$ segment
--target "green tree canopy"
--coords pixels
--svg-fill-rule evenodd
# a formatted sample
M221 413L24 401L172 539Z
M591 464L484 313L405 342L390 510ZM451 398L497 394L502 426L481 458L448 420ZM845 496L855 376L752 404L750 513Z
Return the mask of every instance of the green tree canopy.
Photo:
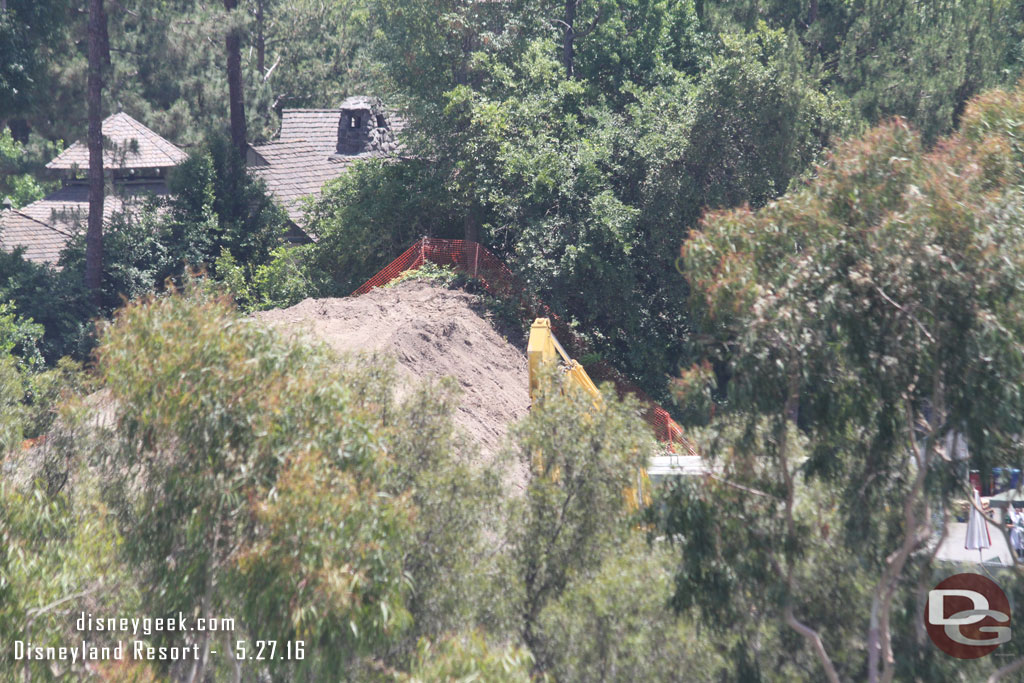
M1012 83L1024 67L1021 50L1024 25L1019 4L1002 0L937 0L923 3L904 0L805 0L801 2L743 0L739 2L706 2L706 20L721 31L736 25L751 29L760 21L796 32L807 55L821 65L830 86L850 99L860 120L869 125L896 114L907 118L920 130L927 143L953 130L968 100L986 88Z
M916 132L899 120L839 146L808 185L756 212L744 209L710 215L685 245L685 262L708 359L717 362L724 391L708 447L735 486L679 491L669 526L682 539L684 563L676 593L677 606L697 605L721 624L737 618L744 600L803 637L830 677L888 679L917 667L941 666L914 646L915 590L926 590L933 558L933 520L947 519L952 497L964 495L967 463L954 460L955 441L966 439L973 467L1021 463L1024 298L1018 286L1024 276L1024 238L1019 219L1024 203L1019 189L1024 163L1014 132L1024 108L1024 89L988 94L969 105L960 131L927 154ZM820 608L814 597L827 581L853 598L842 624ZM683 376L681 401L706 401L715 379L706 365ZM843 632L855 623L864 649L855 657Z
M42 102L46 81L45 74L48 66L49 48L66 22L71 8L69 0L7 0L0 11L0 122L12 116L26 113L30 106Z
M807 69L800 52L785 32L766 29L713 41L701 33L688 4L648 7L661 19L642 22L635 39L659 45L657 73L633 83L631 72L609 71L610 65L632 63L620 52L631 48L597 29L578 44L580 65L575 78L567 78L555 41L541 36L526 42L516 58L482 49L470 62L476 71L471 83L457 85L445 94L445 107L426 120L413 110L418 136L411 141L411 150L430 161L430 173L407 178L417 188L414 196L432 196L434 210L448 213L440 223L449 231L464 225L466 237L479 239L506 258L532 290L594 340L594 347L656 394L664 391L664 379L683 359L688 314L676 303L686 296L686 285L673 265L678 244L706 206L725 207L744 202L760 204L779 195L847 121L845 110ZM341 201L361 216L348 222L362 225L370 215L386 225L390 204L357 203L355 196L334 195L334 215L343 216ZM633 16L633 5L616 5L601 14L597 26L616 26ZM333 223L314 213L311 225L317 233L322 221L329 232ZM693 76L675 67L703 63ZM682 31L668 41L669 24ZM393 244L391 257L402 248Z

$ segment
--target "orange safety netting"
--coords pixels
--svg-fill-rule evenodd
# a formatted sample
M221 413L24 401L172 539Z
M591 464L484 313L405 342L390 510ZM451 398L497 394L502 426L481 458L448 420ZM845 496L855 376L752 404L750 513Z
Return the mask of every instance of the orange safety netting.
M354 291L352 296L357 296L390 282L406 271L417 269L426 262L450 267L477 280L488 293L503 299L516 301L532 317L549 317L556 336L569 353L578 358L588 353L588 347L579 335L566 325L542 303L526 298L524 287L503 261L477 242L461 240L428 238L424 237L415 243L387 266ZM674 450L678 447L691 456L697 454L692 444L685 438L679 425L669 416L668 412L612 367L603 362L586 366L587 372L595 382L611 381L620 395L628 393L634 394L646 407L644 418L653 429L657 438Z
M518 283L515 277L505 264L479 243L461 240L422 238L387 266L354 291L353 295L363 294L376 287L389 283L403 272L418 268L427 261L443 266L450 266L463 273L479 280L487 291L497 296L519 297Z

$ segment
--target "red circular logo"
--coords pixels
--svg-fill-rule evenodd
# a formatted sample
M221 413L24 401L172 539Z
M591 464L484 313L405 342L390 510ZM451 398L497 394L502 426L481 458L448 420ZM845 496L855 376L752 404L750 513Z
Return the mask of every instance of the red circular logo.
M991 579L979 574L964 573L952 576L942 581L929 593L924 615L926 629L933 643L946 654L963 659L975 659L989 654L1010 638L1010 605L1005 593Z

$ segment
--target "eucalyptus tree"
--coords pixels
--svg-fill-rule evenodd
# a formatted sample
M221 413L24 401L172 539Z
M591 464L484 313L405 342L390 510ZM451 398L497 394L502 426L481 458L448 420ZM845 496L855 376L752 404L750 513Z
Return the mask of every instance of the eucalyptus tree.
M988 93L967 107L961 130L928 155L919 136L902 120L886 124L838 147L811 182L759 211L743 209L709 215L682 250L706 361L682 376L679 399L706 419L715 406L706 448L722 467L722 481L705 487L679 486L669 499L667 525L683 548L675 602L680 610L696 606L718 625L733 623L752 611L757 621L784 624L806 644L778 657L790 667L813 655L826 679L888 680L931 669L931 677L945 676L923 637L919 611L930 582L936 543L954 498L964 496L967 468L1020 463L1024 410L1024 289L1024 232L1022 228L1024 161L1014 130L1024 111L1024 90ZM969 443L970 463L955 458L957 439ZM1019 573L1004 587L1014 590Z

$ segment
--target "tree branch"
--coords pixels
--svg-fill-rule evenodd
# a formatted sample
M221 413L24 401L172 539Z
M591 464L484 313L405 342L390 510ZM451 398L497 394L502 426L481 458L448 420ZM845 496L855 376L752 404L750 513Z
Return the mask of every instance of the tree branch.
M788 467L788 433L790 420L795 420L796 410L799 399L799 390L800 374L798 369L791 371L787 396L783 411L782 432L779 439L779 457L786 491L785 510L788 540L787 545L796 538L796 527L793 512L795 497L795 485L792 474ZM784 608L785 623L809 641L828 678L831 683L839 683L839 677L818 632L795 618L791 599L793 587L794 561L786 555L786 571L785 575L786 593L786 604ZM795 362L792 367L799 368Z
M880 296L886 301L892 305L898 310L908 316L917 326L930 342L935 343L935 339L928 331L923 324L919 321L915 315L892 299L882 290L880 286L875 285L875 289Z
M771 494L752 488L736 483L712 473L706 474L709 478L731 487L753 495L770 498L776 500L782 500Z
M819 660L825 669L826 676L831 683L839 683L840 680L832 662L824 647L819 634L814 630L797 620L793 614L791 605L785 608L785 618L787 624L810 642Z
M49 604L38 608L30 608L26 613L26 625L25 627L26 635L31 636L31 628L36 618L45 614L68 602L84 597L96 591L100 587L101 583L96 583L90 588L68 595ZM31 674L29 666L30 660L26 659L23 671L23 678L26 683L30 682Z
M602 17L603 9L602 7L599 7L596 15L590 24L585 30L576 33L576 38L583 38L589 35L597 26Z
M267 82L269 79L272 73L276 68L280 62L281 57L279 52L274 63L266 72L263 78L263 82Z
M903 511L904 523L904 537L899 549L887 559L887 565L877 585L872 601L868 638L868 674L870 683L879 682L879 661L882 660L882 681L890 681L894 672L889 625L889 612L897 581L910 555L920 542L917 531L918 523L915 509L923 493L928 463L929 442L923 450L917 446L914 424L914 411L908 400L905 409L910 450L914 453L917 471L912 487L905 499ZM929 434L929 441L934 434Z
M1023 669L1024 669L1024 657L1015 660L1009 664L996 670L987 680L987 683L996 683L1006 677Z
M923 505L926 519L928 506L924 493L924 486L930 462L930 456L936 448L937 438L945 429L945 408L943 376L941 370L936 370L932 380L931 419L925 423L928 429L921 447L917 445L914 418L916 413L909 398L905 399L905 410L908 430L907 437L918 467L911 493L904 502L904 539L900 548L891 559L879 587L881 594L881 613L878 620L880 641L876 644L884 651L882 683L891 683L895 672L891 643L890 620L891 605L898 580L911 553L922 543L920 523L915 509ZM877 676L877 658L874 669L869 670L869 675Z
M55 601L45 606L37 608L30 608L26 613L29 626L38 617L69 601L84 597L98 590L99 584L97 584L92 587L66 596Z

